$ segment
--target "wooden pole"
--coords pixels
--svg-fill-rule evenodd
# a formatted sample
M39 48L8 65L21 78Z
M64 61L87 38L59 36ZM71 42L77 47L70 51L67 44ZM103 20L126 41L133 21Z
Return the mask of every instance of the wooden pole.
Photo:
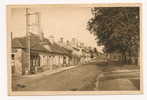
M28 64L27 62L28 65L25 71L25 74L29 74L31 65L30 64L30 24L29 26L30 22L30 19L29 8L26 8L26 37L27 51L27 60Z

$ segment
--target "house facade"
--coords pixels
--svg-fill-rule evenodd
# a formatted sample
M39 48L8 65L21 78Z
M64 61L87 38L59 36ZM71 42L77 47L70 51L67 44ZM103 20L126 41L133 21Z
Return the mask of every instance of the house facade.
M89 50L84 47L73 44L69 42L63 43L62 42L58 43L51 40L53 39L48 39L46 38L40 39L40 36L33 34L31 34L30 37L30 47L29 49L27 44L28 42L28 38L26 37L21 37L12 39L12 61L11 59L12 67L12 72L17 75L33 74L45 71L46 70L54 70L58 68L65 67L67 67L79 64L84 64L91 60Z

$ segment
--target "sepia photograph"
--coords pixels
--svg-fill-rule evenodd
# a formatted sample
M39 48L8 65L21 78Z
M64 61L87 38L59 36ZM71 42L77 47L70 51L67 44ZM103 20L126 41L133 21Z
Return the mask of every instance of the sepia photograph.
M143 94L143 83L142 48L142 30L141 9L142 5L133 3L127 4L119 4L71 4L29 5L7 5L7 28L8 60L8 89L9 95L53 95L64 94L68 95L77 94Z

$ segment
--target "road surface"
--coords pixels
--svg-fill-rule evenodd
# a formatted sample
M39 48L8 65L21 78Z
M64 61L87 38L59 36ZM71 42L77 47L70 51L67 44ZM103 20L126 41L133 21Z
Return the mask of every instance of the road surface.
M86 65L81 65L78 67L50 75L43 75L42 77L34 78L30 78L24 79L22 82L21 80L16 82L14 88L15 91L92 91L96 90L101 91L106 90L104 91L111 90L137 90L140 88L139 69L135 67L125 66L124 67L116 66L106 66L102 64L96 63L92 62L94 63L84 64ZM98 80L99 75L100 75L103 74L103 77ZM99 83L98 85L97 87L97 83Z
M95 84L94 84L96 80L95 80L98 74L99 73L101 72L100 68L95 64L88 64L86 65L82 65L76 68L68 70L51 75L47 75L37 79L32 79L28 80L28 79L21 81L17 83L17 88L14 90L23 91L69 91L86 90L93 90Z

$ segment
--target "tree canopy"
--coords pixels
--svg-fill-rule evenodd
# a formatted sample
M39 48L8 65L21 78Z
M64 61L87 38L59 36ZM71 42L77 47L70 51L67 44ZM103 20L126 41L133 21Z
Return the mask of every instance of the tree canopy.
M93 17L88 21L87 28L90 32L92 34L96 36L97 44L99 45L103 45L104 47L104 52L109 53L117 52L123 54L127 54L131 56L138 56L139 46L139 41L140 39L139 34L140 22L139 11L139 7L94 7L96 8L92 8L91 12L92 12Z

